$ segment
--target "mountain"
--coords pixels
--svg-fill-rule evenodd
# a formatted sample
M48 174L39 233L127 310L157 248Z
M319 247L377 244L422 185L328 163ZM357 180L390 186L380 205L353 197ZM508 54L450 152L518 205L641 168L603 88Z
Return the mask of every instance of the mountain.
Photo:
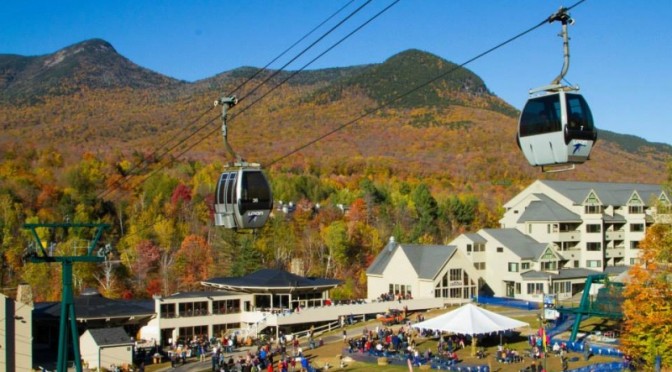
M253 67L243 67L192 83L172 79L136 65L121 55L106 41L95 39L73 45L48 55L33 57L0 54L0 124L3 130L2 143L19 143L42 147L56 145L76 157L84 151L102 154L148 152L157 151L181 158L220 160L225 156L219 132L220 114L211 107L215 99L236 89L241 101L232 111L229 139L234 148L248 159L284 169L307 163L337 172L363 172L366 166L408 176L443 178L453 187L487 191L489 187L524 183L540 177L605 181L660 182L664 179L665 163L672 153L672 147L606 131L601 132L591 160L574 171L555 175L540 175L539 170L527 165L514 142L518 110L490 92L483 80L471 71L429 53L417 50L404 51L378 64L304 71L261 71Z
M453 105L483 107L510 115L517 115L516 110L491 93L481 78L469 70L429 53L417 50L408 50L393 56L381 64L371 66L365 74L358 75L343 79L335 84L316 92L315 96L326 98L330 100L340 99L342 92L354 87L359 88L381 105L404 108L425 107L446 107Z
M0 88L3 92L1 99L5 101L20 102L37 99L46 95L68 95L83 89L128 88L136 89L153 88L165 88L179 85L184 83L138 66L116 52L113 46L107 42L99 39L93 39L67 47L49 55L30 57L11 55L0 55Z

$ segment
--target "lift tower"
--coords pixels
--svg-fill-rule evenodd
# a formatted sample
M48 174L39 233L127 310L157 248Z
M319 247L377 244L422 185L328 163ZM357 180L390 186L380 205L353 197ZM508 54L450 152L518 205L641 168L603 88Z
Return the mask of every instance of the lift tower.
M107 245L94 252L102 233L111 225L98 223L36 223L24 224L24 228L30 230L35 240L36 245L30 246L25 256L26 260L33 263L49 263L60 262L62 266L62 293L59 335L57 371L62 372L67 371L68 341L68 329L67 324L69 319L75 368L77 372L82 372L82 367L74 304L72 267L75 262L99 263L105 261L107 255L111 250L111 246ZM79 256L55 256L53 251L47 252L36 230L38 228L48 228L52 229L61 228L65 229L76 228L95 228L96 232L88 247L85 255Z

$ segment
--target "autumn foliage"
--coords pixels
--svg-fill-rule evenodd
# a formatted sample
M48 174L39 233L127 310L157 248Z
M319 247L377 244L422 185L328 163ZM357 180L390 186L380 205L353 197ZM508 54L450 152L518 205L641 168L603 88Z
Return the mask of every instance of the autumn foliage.
M626 298L623 309L625 318L624 331L622 338L623 347L630 355L642 358L642 370L652 370L655 356L662 356L663 366L672 367L672 226L665 224L657 224L649 227L645 238L640 245L642 251L641 264L633 266L629 272L631 279L624 292Z

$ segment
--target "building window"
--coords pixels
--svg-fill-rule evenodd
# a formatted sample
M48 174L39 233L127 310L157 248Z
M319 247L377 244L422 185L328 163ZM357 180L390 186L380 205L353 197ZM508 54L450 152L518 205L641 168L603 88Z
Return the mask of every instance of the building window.
M450 280L451 282L456 281L461 281L462 279L462 270L460 269L450 269Z
M631 241L630 244L630 248L633 249L639 249L639 245L640 241Z
M467 244L467 251L468 253L472 252L472 246L471 244Z
M515 293L517 294L521 294L521 283L517 283L519 282L515 283Z
M633 205L628 207L629 214L643 214L644 212L644 207L640 205Z
M530 263L528 262L523 262L521 265L521 269L524 270L529 270L530 268Z
M179 327L179 338L182 339L185 344L191 340L195 338L208 337L207 326L194 326L192 327Z
M557 270L557 261L550 261L546 262L541 262L541 264L542 270L547 271L553 271Z
M186 317L206 315L208 314L207 301L201 301L197 302L179 303L179 315L183 317L188 316Z
M530 294L542 294L543 292L543 283L528 283L527 286L527 293Z
M587 260L586 263L586 267L591 268L598 268L602 267L602 263L601 260Z
M574 260L573 263L573 267L575 268L579 268L579 262L578 260Z
M571 293L571 282L567 281L563 281L559 282L553 282L553 293Z
M169 304L161 304L160 307L160 314L162 318L174 318L176 315L176 311L175 309L176 305L175 303L171 303Z
M474 265L475 269L480 270L485 270L486 264L485 266L485 262L474 262Z
M496 251L498 252L496 253L502 253L503 251L503 247L497 247Z
M484 252L485 250L485 244L481 243L476 243L474 246L474 252Z
M508 265L508 271L511 272L519 272L519 263L511 262L509 262Z
M601 225L599 224L587 224L586 227L586 232L589 233L600 233L601 231Z
M644 230L644 224L640 223L634 223L630 224L630 231L633 232L643 232Z
M586 205L584 210L586 214L598 214L602 213L602 206L598 205Z
M586 249L589 251L601 251L601 242L587 242L586 245Z
M235 300L222 300L213 302L213 314L221 314L240 313L240 299Z

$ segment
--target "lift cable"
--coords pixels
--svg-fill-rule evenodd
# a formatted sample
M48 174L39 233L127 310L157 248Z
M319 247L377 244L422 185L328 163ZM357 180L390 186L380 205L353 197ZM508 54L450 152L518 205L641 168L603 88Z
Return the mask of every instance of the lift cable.
M258 69L253 75L249 77L232 91L236 92L266 69L289 51L346 8L356 0L351 0L303 36L262 68ZM214 119L209 121L186 136L157 156L155 156L160 150L168 145L175 138L172 137L159 146L156 150L147 156L149 158L155 158L162 159L176 148L190 139L214 121ZM143 159L128 170L124 178L118 181L106 189L100 192L97 196L98 199L105 197L118 189L131 179L130 175L134 173L146 170L150 166ZM332 32L373 0L368 0L367 2L355 10L343 19L337 26L333 27L320 37L318 41L322 40L325 36ZM188 127L193 125L215 108L211 107L201 114L195 119L189 123ZM255 87L253 91L281 71L288 63L283 66L268 79L261 84ZM315 42L300 52L299 56L314 46L318 42ZM292 61L299 57L297 55Z
M286 78L263 95L239 111L228 120L230 122L249 109L273 91L282 85L291 78L304 70L318 59L344 41L359 31L365 26L388 10L393 6L397 4L400 0L396 0L385 8L377 13L348 34L335 43L323 52ZM177 155L178 158L183 155L207 138L214 134L220 128L214 128L198 141L192 144ZM164 169L168 165L165 163L148 174L137 183L140 184L145 182L145 181L158 172ZM215 121L220 119L219 117L215 117L205 124L207 125L212 123Z
M282 160L310 146L335 133L384 108L388 107L393 103L425 87L467 65L514 41L539 28L545 24L551 22L551 17L547 17L542 21L528 29L487 50L443 73L413 88L390 99L371 109L367 110L359 116L316 138L279 157L267 164L269 167ZM568 10L574 8L586 0L581 0L567 9Z

